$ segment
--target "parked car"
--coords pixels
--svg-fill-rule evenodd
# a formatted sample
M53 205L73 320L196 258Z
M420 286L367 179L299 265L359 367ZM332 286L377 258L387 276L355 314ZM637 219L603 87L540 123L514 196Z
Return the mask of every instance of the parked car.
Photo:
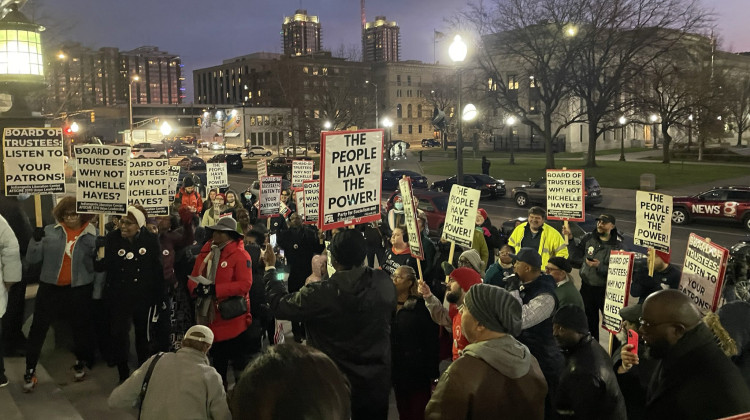
M206 162L202 159L196 156L190 156L184 158L177 162L177 165L180 166L179 181L178 187L182 185L182 182L185 177L190 175L194 175L193 178L198 180L201 182L196 182L196 188L201 195L205 197L205 186L207 182L206 169Z
M304 146L299 145L295 146L290 146L285 149L285 154L288 156L296 154L304 154L308 151L307 150Z
M714 188L692 196L673 197L673 203L672 222L677 225L684 225L694 220L725 220L733 223L741 222L746 229L750 231L750 186L724 186Z
M251 157L253 157L257 155L260 156L265 156L270 157L273 153L272 151L262 146L249 146L246 152L246 156Z
M152 147L142 148L134 146L131 150L130 157L132 159L155 158L167 158L167 152L163 150L159 150Z
M546 180L542 178L533 183L530 179L528 184L524 184L518 187L512 189L512 196L518 207L525 207L531 204L538 204L542 205L546 204ZM600 185L594 177L586 177L584 181L584 186L585 206L589 208L602 203L603 198Z
M288 157L278 157L273 159L268 162L268 175L280 175L284 179L291 180L292 164L293 160L313 160L313 158L306 156L297 156L296 158ZM314 172L319 169L314 165Z
M316 153L320 153L321 146L320 143L314 143L311 147L314 152Z
M422 139L422 140L421 144L423 148L426 147L439 147L441 146L441 142L439 140L435 139Z
M480 190L480 198L497 198L505 196L506 192L505 182L483 174L463 174L464 180L462 185L468 187ZM434 182L429 188L433 190L449 193L453 185L456 184L457 176L455 175L444 180Z
M425 190L413 190L414 197L417 202L417 209L424 211L427 219L430 235L439 237L441 234L448 206L449 194L435 191ZM393 201L396 195L400 195L400 191L396 190L391 195L387 201L383 211L386 213L393 208Z
M224 146L223 142L213 142L208 145L209 150L215 151L220 150L224 150Z
M394 190L398 189L398 181L404 176L410 177L412 186L413 189L422 188L424 189L428 187L427 179L422 175L414 171L395 169L390 169L392 170L383 171L382 178L382 188L385 190Z
M222 153L213 156L207 160L208 163L216 163L227 162L227 172L240 172L243 167L243 163L242 158L240 154L226 154Z
M199 154L198 150L193 147L182 144L176 144L166 150L170 156L196 156Z

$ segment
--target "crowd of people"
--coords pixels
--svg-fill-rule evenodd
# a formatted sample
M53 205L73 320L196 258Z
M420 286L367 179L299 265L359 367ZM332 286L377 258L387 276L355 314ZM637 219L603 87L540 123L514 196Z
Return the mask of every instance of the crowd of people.
M5 196L0 204L0 235L2 352L26 357L26 373L18 381L24 392L33 392L38 382L36 371L47 330L60 319L70 323L73 336L73 379L80 382L95 365L115 367L120 384L109 397L110 407L137 408L142 419L386 419L392 391L400 419L481 419L498 418L565 419L717 418L750 411L750 333L750 303L729 292L719 313L704 316L678 288L680 272L666 253L656 253L653 276L641 269L634 271L631 289L635 304L622 309L622 332L612 339L612 355L599 342L610 251L625 249L612 214L600 214L594 230L577 239L566 226L559 231L547 224L545 210L534 206L507 236L493 225L486 210L478 209L471 248L451 250L451 243L431 238L425 213L417 212L422 257L411 254L401 199L379 221L323 232L303 221L295 206L295 191L283 190L281 213L269 219L259 218L253 191L209 190L204 200L188 176L175 196L170 216L150 216L142 206L129 206L125 216L109 218L100 235L97 216L77 213L75 197L65 196L56 202L46 226L34 229L20 201ZM24 309L23 288L36 277L39 283L29 337L23 335L17 314ZM734 258L733 284L747 276L750 251ZM291 322L293 342L285 343L282 320ZM0 387L10 382L0 363ZM627 341L627 331L640 333L640 341ZM571 273L579 268L580 290ZM131 355L130 330L136 337Z

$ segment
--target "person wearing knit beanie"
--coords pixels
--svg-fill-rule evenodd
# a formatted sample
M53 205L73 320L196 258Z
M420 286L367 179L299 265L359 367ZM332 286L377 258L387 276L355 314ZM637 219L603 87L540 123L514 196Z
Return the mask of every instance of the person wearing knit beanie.
M585 313L583 309L574 305L568 305L560 308L555 314L553 318L553 324L555 324L566 329L577 333L583 335L589 334L588 323ZM555 334L556 338L560 339L557 334Z
M464 292L468 292L471 286L477 284L482 283L482 279L480 275L474 270L470 268L466 267L459 267L451 272L449 278L457 283Z
M495 286L484 284L475 284L469 289L464 299L464 305L479 323L492 331L509 334L515 336L521 333L522 328L521 305L510 293L503 289Z
M485 263L477 251L473 249L465 250L459 257L458 264L459 267L467 267L471 268L475 271L481 275L485 272Z

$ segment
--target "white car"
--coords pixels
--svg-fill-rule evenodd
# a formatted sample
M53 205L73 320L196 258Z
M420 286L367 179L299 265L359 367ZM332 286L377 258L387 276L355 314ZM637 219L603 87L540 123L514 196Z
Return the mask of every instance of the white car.
M162 158L166 159L167 155L165 151L162 150L158 150L154 148L137 148L135 147L131 149L130 159L139 158L137 159L146 158Z
M257 155L260 156L265 156L270 157L273 153L272 151L262 146L251 146L247 149L246 156L251 157L253 157Z
M286 155L299 154L304 154L307 150L305 147L301 146L297 145L299 146L291 146L286 148L285 151Z

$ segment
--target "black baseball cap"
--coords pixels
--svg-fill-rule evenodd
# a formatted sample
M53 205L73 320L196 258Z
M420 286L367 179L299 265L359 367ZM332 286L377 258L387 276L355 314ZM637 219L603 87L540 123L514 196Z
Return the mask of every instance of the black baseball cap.
M542 260L540 254L534 249L529 247L525 247L520 249L517 253L513 254L509 254L511 258L515 261L520 261L525 263L537 269L541 269Z
M610 214L602 214L597 218L596 219L597 221L601 221L604 223L610 223L615 224L616 220L614 216Z

